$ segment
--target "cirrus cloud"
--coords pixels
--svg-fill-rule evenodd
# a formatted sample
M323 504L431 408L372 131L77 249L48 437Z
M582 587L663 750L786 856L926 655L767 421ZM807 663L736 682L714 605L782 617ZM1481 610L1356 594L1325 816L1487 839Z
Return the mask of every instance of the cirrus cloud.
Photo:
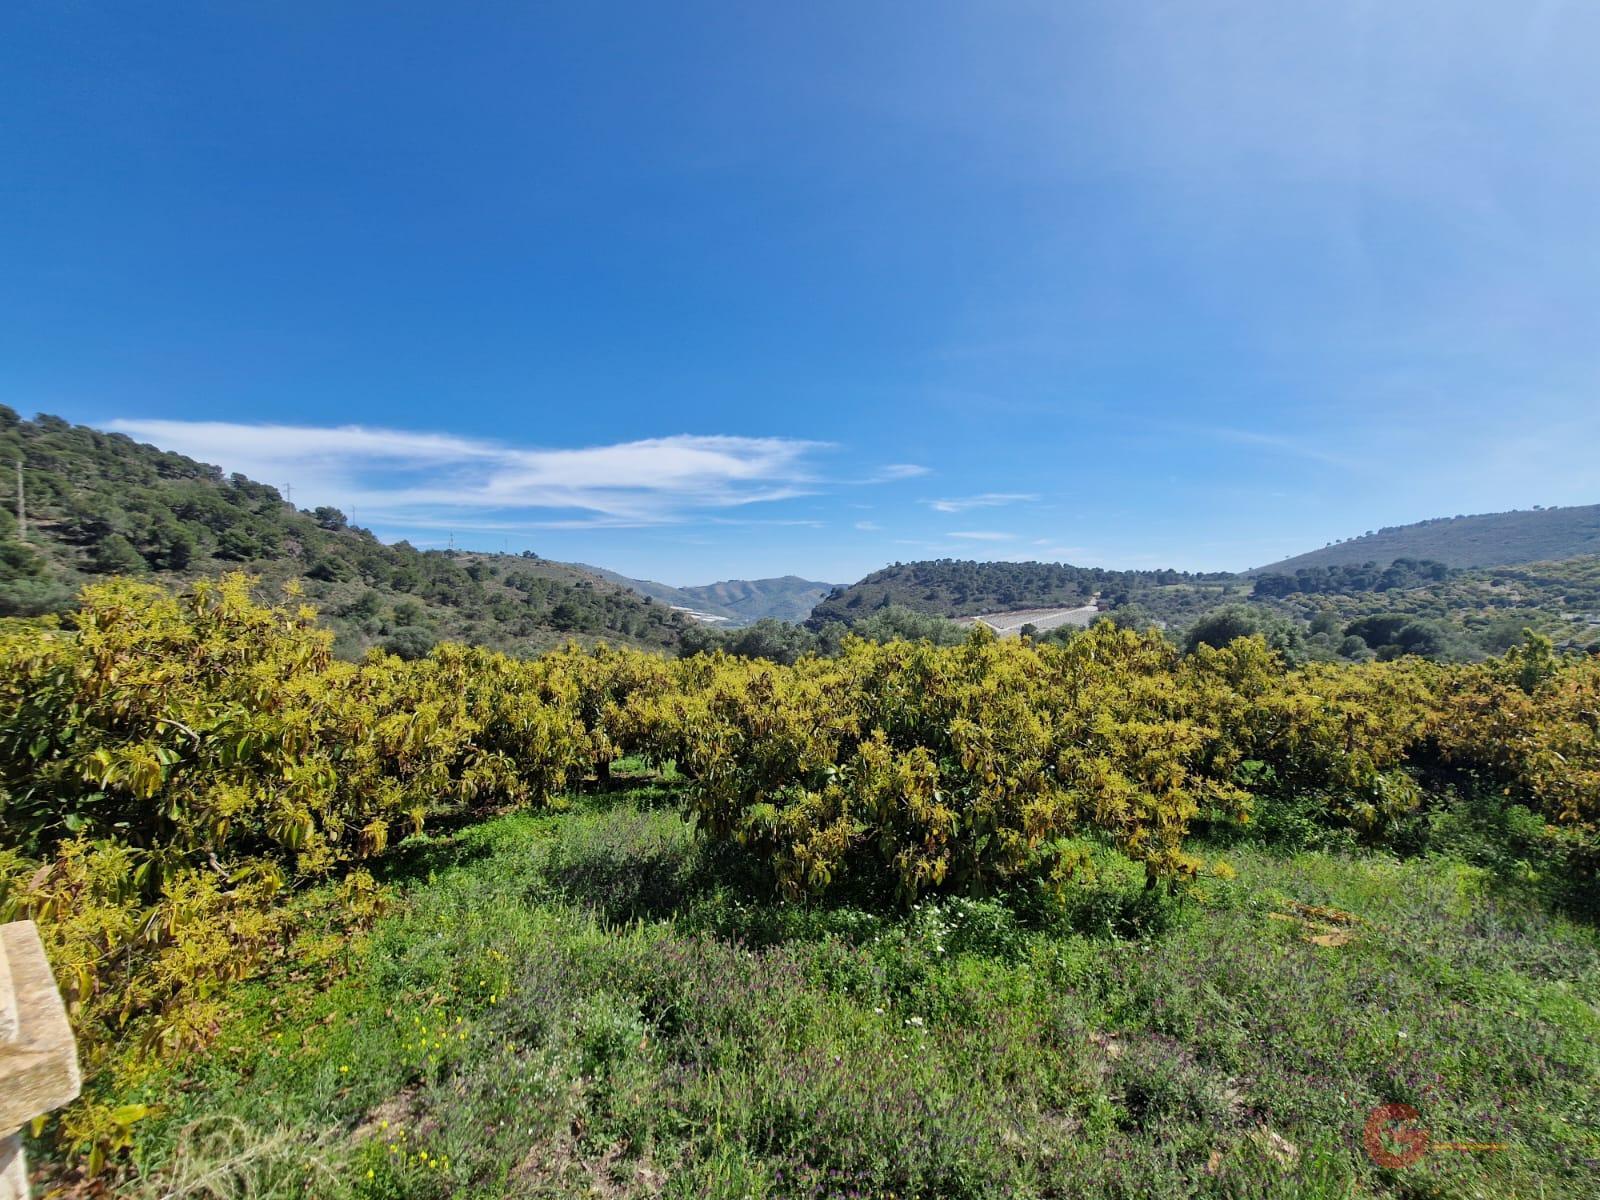
M355 426L318 427L202 421L119 419L110 424L120 432L280 487L292 485L297 503L354 507L363 521L393 527L561 528L652 525L680 520L693 511L723 509L808 495L831 485L812 463L828 443L791 438L685 434L578 448L521 447L456 435ZM888 478L904 478L903 468L889 468Z
M929 500L923 501L937 512L955 514L978 508L997 507L1013 504L1035 502L1040 498L1037 494L1009 493L996 493L992 492L972 496Z

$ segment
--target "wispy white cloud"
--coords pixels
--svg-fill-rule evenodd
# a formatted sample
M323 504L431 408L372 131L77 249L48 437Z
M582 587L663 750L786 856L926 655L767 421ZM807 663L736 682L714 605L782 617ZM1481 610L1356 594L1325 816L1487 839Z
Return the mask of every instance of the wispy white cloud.
M599 529L631 529L646 528L662 524L659 520L636 520L600 515L562 519L517 518L513 519L484 519L460 513L438 516L406 514L403 521L404 528L415 529L448 530L458 532L512 533L535 530L552 531L573 531ZM355 513L361 524L370 524L382 530L387 530L395 527L380 510L369 522L367 508ZM315 505L316 500L306 502Z
M964 497L933 499L923 501L936 511L943 513L954 514L978 508L997 507L1013 504L1035 502L1040 498L1037 494L1026 493L996 493L993 492Z
M1336 453L1309 439L1267 432L1230 428L1212 428L1205 431L1211 436L1222 441L1253 447L1285 456L1301 458L1334 466L1350 468L1358 465L1358 460Z
M1008 532L996 531L956 531L949 534L951 538L980 541L1014 541L1017 535Z
M900 463L887 465L877 469L858 482L870 484L885 483L923 476L931 473L931 468L918 464Z
M145 419L116 419L109 423L113 429L175 451L237 471L236 463L302 463L363 460L378 463L440 464L460 461L493 460L505 452L490 443L439 433L394 430L353 425L334 427L313 427L204 421Z
M868 532L874 532L881 531L883 527L876 522L869 520L861 520L854 523L854 528L859 531Z
M828 485L811 463L825 443L790 438L682 435L579 448L533 448L444 434L352 426L312 427L221 422L121 419L111 426L129 435L280 487L292 484L296 503L356 507L360 521L393 527L510 529L615 527L668 523L691 511L733 508L807 495Z

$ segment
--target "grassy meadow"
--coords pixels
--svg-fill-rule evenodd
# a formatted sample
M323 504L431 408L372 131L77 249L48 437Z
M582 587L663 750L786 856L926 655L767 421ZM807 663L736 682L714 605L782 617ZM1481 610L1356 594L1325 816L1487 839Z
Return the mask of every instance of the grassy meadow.
M419 1200L436 1197L1572 1197L1600 1196L1600 936L1461 856L1199 845L1231 865L1172 895L1145 889L1143 868L1091 846L1093 873L1056 902L1032 892L930 900L903 910L840 896L823 903L780 902L733 848L696 837L668 780L637 778L635 787L569 797L551 813L511 815L407 839L386 861L361 934L311 929L262 977L227 986L227 1018L204 1051L96 1085L127 1117L130 1169L115 1186L59 1167L52 1186L81 1195ZM1362 1139L1368 1112L1397 1101L1416 1108L1434 1146L1409 1166L1379 1167Z

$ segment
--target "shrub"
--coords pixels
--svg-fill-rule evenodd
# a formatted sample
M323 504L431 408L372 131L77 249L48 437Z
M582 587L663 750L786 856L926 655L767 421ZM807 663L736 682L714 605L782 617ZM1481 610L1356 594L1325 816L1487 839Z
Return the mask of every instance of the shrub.
M432 631L420 625L403 625L394 629L384 641L383 648L386 652L408 661L424 658L436 642Z
M1119 630L1107 623L1063 646L1035 647L977 632L959 647L849 640L836 660L805 659L789 669L713 656L689 661L685 688L652 713L660 754L671 753L690 780L690 802L710 836L732 839L770 856L781 885L792 895L817 894L853 871L859 878L886 870L904 900L934 888L983 892L1020 876L1070 877L1080 857L1064 843L1082 831L1095 831L1147 866L1151 881L1193 872L1181 839L1200 802L1234 805L1244 797L1213 767L1221 761L1205 688L1185 689L1187 671L1160 635ZM1271 660L1257 641L1251 649L1258 669Z
M52 618L0 623L0 897L5 916L38 920L93 1072L112 1046L132 1043L169 1053L198 1044L218 1022L217 985L247 975L293 931L281 894L297 881L320 878L386 851L396 832L417 829L432 811L542 803L584 771L594 756L567 661L537 664L450 645L416 663L377 653L359 665L335 661L309 607L256 603L248 577L233 575L180 595L122 579L88 588L71 629ZM69 1124L71 1138L101 1146L115 1131Z
M810 899L844 888L906 904L929 892L1048 897L1112 862L1146 883L1138 903L1123 888L1084 894L1067 916L1085 927L1142 928L1164 919L1158 882L1175 889L1203 866L1184 846L1197 817L1219 829L1244 823L1254 808L1281 838L1415 842L1443 804L1466 809L1491 799L1516 860L1540 836L1575 879L1594 879L1600 845L1600 659L1559 655L1540 637L1484 664L1448 667L1415 659L1293 668L1259 635L1179 651L1159 634L1100 623L1060 644L1000 640L980 627L958 645L845 638L837 656L782 663L713 653L672 660L629 650L565 648L533 662L447 642L412 660L374 650L361 663L339 662L309 606L258 603L247 576L231 575L178 594L125 578L88 587L73 618L0 619L0 915L37 919L93 1071L136 1069L140 1054L176 1054L203 1042L222 1017L221 987L289 948L301 925L294 887L344 872L337 922L366 922L382 899L361 866L435 815L540 805L624 755L677 766L700 834L722 852L698 858L763 862L785 896ZM669 844L648 873L602 847L558 874L623 918L655 911L682 881L683 847ZM1017 936L999 911L982 904L938 909L944 933L1002 946ZM1133 1062L1127 1090L1142 1114L1194 1107L1205 1098ZM103 1157L127 1140L111 1114L90 1104L69 1111L63 1136ZM598 1013L584 1045L598 1065L636 1031Z

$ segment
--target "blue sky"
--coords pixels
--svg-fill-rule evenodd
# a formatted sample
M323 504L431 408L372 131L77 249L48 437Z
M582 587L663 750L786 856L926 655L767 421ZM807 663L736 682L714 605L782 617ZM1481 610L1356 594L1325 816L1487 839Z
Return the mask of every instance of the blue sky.
M1239 3L375 4L15 0L0 18L0 402L129 433L292 488L298 504L337 503L390 540L536 551L677 583L785 573L846 582L888 561L926 557L1041 558L1099 565L1243 568L1378 526L1461 512L1600 501L1600 6L1575 2Z

